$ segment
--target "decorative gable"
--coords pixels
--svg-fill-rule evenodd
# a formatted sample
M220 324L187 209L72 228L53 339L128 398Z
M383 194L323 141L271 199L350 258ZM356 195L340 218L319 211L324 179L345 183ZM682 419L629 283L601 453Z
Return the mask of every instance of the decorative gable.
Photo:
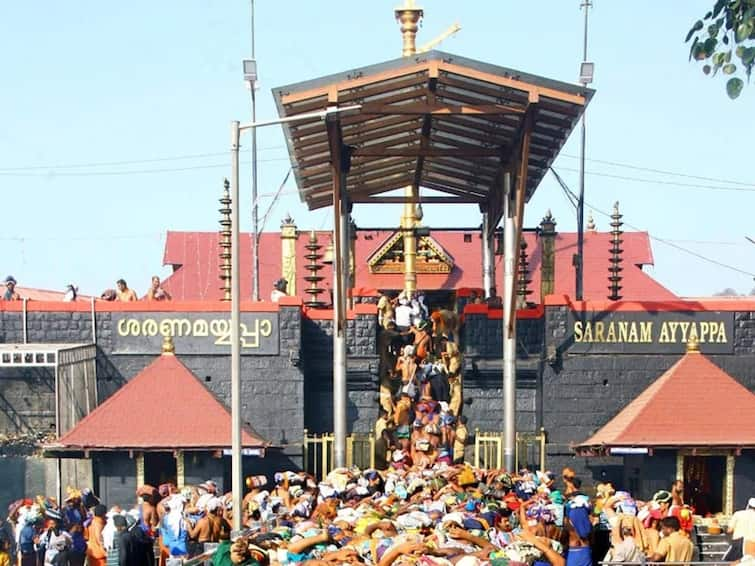
M398 274L403 273L404 260L403 235L401 231L396 231L386 240L380 248L369 257L367 261L370 273L381 274ZM454 266L454 260L443 248L439 243L430 236L419 236L417 240L416 273L423 274L450 273Z

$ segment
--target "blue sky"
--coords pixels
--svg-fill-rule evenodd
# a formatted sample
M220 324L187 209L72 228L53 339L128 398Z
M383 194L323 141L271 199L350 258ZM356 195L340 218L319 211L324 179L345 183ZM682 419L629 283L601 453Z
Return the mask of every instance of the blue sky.
M71 280L85 293L98 294L122 276L141 294L153 273L168 275L162 264L165 230L216 230L222 178L228 174L229 124L232 119L250 120L249 94L242 81L241 60L250 56L249 0L195 0L117 3L81 0L73 3L30 1L3 4L0 14L0 47L3 77L1 92L0 175L2 207L0 272L13 274L22 285L61 290ZM587 202L597 210L609 211L617 199L627 223L696 253L747 272L755 272L755 247L744 236L755 237L755 182L751 161L754 85L733 103L726 97L723 80L707 79L696 64L688 63L684 37L690 25L710 7L712 0L676 2L598 0L591 12L589 58L596 63L595 95L588 113L588 158L743 184L666 175L589 160L586 186ZM401 44L391 0L294 0L286 3L256 0L256 43L260 77L257 113L260 119L277 117L270 88L398 57ZM445 51L569 82L576 82L581 54L582 18L578 0L552 0L544 2L425 0L426 17L417 43L428 42L457 20L463 29L439 47ZM729 286L747 294L755 285L753 277L713 264L655 240L653 276L681 296L704 296ZM262 129L258 136L260 193L273 194L283 180L289 164L280 127ZM561 230L575 230L575 213L549 174L526 209L526 223L532 227L551 207ZM290 212L301 228L328 228L333 222L328 209L309 213L299 200L292 177L265 228L277 231L280 219ZM424 207L427 225L476 226L480 221L476 207L442 207ZM576 192L578 135L573 133L554 167ZM358 225L394 225L401 215L397 207L357 208L354 213ZM242 166L243 230L251 227L249 166ZM608 219L594 212L598 229L608 230ZM677 185L710 185L719 189ZM262 200L263 212L272 199Z

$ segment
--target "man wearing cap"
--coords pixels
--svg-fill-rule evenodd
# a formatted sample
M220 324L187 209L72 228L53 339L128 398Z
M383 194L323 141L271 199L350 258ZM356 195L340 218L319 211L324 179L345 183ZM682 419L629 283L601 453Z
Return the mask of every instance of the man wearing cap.
M2 300L7 301L14 301L21 300L21 296L15 291L16 281L12 275L8 275L5 279L4 284L5 282L6 289L2 297Z
M45 516L49 523L49 526L45 533L40 537L39 547L43 557L44 565L49 566L60 563L67 564L67 557L63 554L71 547L72 541L71 536L61 528L63 522L61 513L55 509L49 509L45 512Z
M746 508L735 512L732 516L728 526L728 532L732 537L732 542L729 549L723 558L726 561L732 561L741 559L743 554L743 545L745 540L751 541L755 541L755 496L748 500Z
M590 506L589 499L585 496L580 494L572 497L566 504L564 526L568 534L568 548L566 566L592 566L592 556L589 538L592 532L592 527L590 519Z

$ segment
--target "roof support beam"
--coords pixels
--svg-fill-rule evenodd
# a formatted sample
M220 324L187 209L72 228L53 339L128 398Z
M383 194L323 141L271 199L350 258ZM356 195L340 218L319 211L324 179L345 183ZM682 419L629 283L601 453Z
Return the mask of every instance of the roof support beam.
M396 105L377 103L363 103L362 112L375 115L452 115L458 114L467 115L490 115L521 114L524 110L517 107L497 104L475 104L471 105L440 103L428 100L428 102L420 102ZM438 79L429 79L433 81Z
M420 151L427 151L430 147L430 137L432 125L432 120L431 111L424 115L420 138ZM433 67L430 71L427 92L427 99L426 104L421 105L429 108L435 106L435 93L437 88L438 72L437 67ZM420 153L417 158L412 185L414 195L418 195L424 167L425 156Z
M347 363L346 334L346 283L348 260L348 246L343 243L348 242L349 208L346 191L346 178L350 165L350 149L344 145L340 123L337 115L331 115L326 118L326 126L329 142L332 177L332 201L334 209L334 261L333 270L334 276L333 319L333 384L334 462L336 466L346 465L346 443L347 421L346 415L347 393L346 369ZM332 101L337 104L337 99Z
M527 157L525 167L526 171L529 164L529 155L531 147L532 135L534 124L534 117L538 110L539 98L537 94L530 94L530 102L512 144L502 151L502 155L508 154L508 159L501 164L493 184L495 188L503 185L503 176L506 171L512 172L512 177L519 179L521 161L526 137ZM503 214L503 200L498 195L499 191L493 190L496 198L489 210L490 216L490 224L493 228L498 225ZM526 200L526 177L525 175L524 196Z
M515 255L513 259L514 271L515 277L518 272L519 265L519 252L521 243L523 224L524 205L526 197L530 142L533 119L533 112L528 111L525 117L523 128L522 144L519 152L520 154L518 166L517 183L515 206ZM511 313L515 313L517 293L512 293L509 308ZM509 317L509 326L508 333L513 334L516 321L516 316L514 315Z
M454 204L458 203L462 204L477 203L479 200L469 197L456 197L428 196L409 198L411 197L397 196L369 197L360 196L352 198L352 202L359 203L401 204L409 202L413 203L450 204Z
M428 147L378 148L374 148L368 146L361 148L356 148L352 154L355 157L387 157L391 156L406 157L472 157L494 157L500 155L500 151L493 148L436 148Z

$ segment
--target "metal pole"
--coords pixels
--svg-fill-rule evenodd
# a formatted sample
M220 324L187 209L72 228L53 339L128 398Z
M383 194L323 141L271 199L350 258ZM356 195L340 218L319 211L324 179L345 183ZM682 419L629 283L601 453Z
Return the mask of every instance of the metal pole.
M586 135L586 107L582 114L581 121L580 156L579 183L579 194L577 210L577 251L575 265L575 292L577 300L583 300L583 263L584 241L584 202L585 180L585 157ZM587 62L588 18L589 9L591 5L590 0L586 0L580 5L585 8L584 23L583 50L583 62ZM584 82L582 86L587 86Z
M96 319L95 302L95 298L91 296L91 314L92 336L92 344L97 344L97 338Z
M491 291L494 286L494 272L492 248L492 239L490 235L490 217L488 212L482 212L482 235L481 233L483 268L483 283L485 298L491 298Z
M511 309L515 278L514 268L516 256L516 242L515 209L511 201L512 197L511 174L507 172L504 176L504 267L503 303L504 307L503 320L503 398L504 420L504 469L515 472L516 414L516 328L511 322L515 314Z
M239 148L240 126L238 121L231 121L231 227L232 231L231 246L231 403L232 425L232 481L233 503L233 530L239 532L242 526L241 505L243 494L243 477L241 433L240 342L239 338L240 306L240 274L239 179Z
M260 300L259 285L259 240L258 193L257 170L257 142L256 127L251 130L252 192L252 254L253 262L252 285L252 298L255 302ZM256 81L250 81L252 122L256 122ZM251 52L252 60L255 60L254 5L254 0L251 0Z
M28 344L28 336L27 313L27 302L28 300L25 296L22 300L22 334L23 344Z
M346 409L347 405L346 346L346 291L345 278L348 267L348 215L342 193L345 187L341 170L340 163L333 163L332 168L334 178L339 177L335 182L334 199L334 274L333 291L334 321L333 344L334 349L333 368L333 375L334 461L335 467L346 467L346 447L347 425Z

